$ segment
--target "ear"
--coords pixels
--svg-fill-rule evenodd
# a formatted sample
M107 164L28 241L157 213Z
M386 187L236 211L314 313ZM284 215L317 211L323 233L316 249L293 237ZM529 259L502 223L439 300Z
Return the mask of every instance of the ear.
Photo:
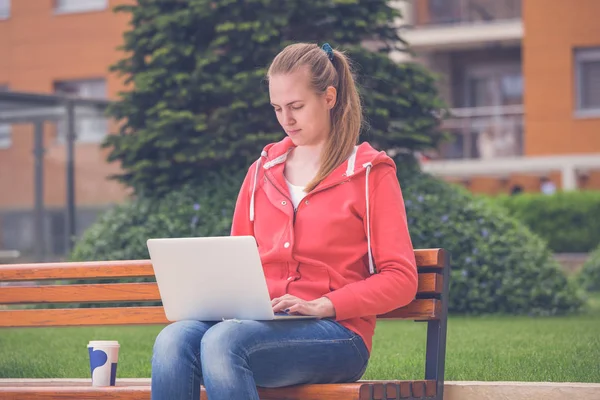
M330 110L335 106L337 99L337 90L336 88L332 86L328 86L325 93L325 100L327 108Z

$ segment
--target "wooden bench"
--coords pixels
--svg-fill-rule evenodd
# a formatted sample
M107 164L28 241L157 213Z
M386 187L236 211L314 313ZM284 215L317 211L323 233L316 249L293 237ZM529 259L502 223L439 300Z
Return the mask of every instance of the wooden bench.
M47 281L63 280L155 277L149 260L129 261L51 263L11 265L0 266L0 304L5 305L0 311L0 327L34 327L155 324L168 324L161 306L98 307L92 308L16 309L10 305L63 303L160 302L160 297L156 282L119 283L59 284ZM355 383L339 384L307 385L275 389L259 389L261 399L312 400L340 399L349 400L412 399L443 399L449 276L450 269L448 253L442 249L424 249L415 251L419 272L419 285L417 298L407 306L377 317L383 319L404 319L427 322L426 357L424 380L359 381ZM94 388L88 380L59 380L52 382L36 380L4 379L0 385L0 399L109 399L149 400L150 396L149 380L140 381L117 378L117 387ZM29 282L25 285L6 284L18 281ZM201 399L207 399L203 391Z

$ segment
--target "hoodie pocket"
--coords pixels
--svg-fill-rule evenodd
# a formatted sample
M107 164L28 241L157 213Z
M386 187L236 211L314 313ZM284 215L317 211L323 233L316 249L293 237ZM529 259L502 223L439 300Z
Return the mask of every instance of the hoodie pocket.
M332 291L331 286L331 279L327 268L318 266L304 264L300 264L298 270L300 278L294 282L294 289L299 292L306 293L306 299L316 299Z
M268 284L270 280L271 281L280 281L285 279L285 274L286 268L285 264L279 263L270 263L263 265L263 271Z

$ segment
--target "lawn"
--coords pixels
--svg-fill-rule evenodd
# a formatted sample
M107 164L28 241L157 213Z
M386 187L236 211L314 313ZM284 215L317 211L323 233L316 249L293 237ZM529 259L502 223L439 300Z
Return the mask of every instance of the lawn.
M521 317L450 317L449 322L446 369L446 380L471 380L600 382L600 314L597 310L576 316L535 318ZM0 329L0 378L46 378L89 377L86 345L88 341L102 339L119 340L121 347L118 377L149 377L151 352L154 339L162 326L136 327L123 327ZM383 321L378 323L372 358L365 379L422 379L424 368L425 332L426 324L407 321ZM595 309L599 304L598 299L594 299Z

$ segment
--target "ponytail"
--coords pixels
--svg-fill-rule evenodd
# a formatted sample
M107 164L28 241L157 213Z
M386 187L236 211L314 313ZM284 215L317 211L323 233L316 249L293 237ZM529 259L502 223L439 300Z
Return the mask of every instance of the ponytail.
M362 123L362 107L348 58L340 51L334 50L332 63L337 73L338 79L336 104L331 111L332 130L325 144L321 157L321 166L315 177L306 187L307 192L313 189L327 176L350 156L358 140Z

